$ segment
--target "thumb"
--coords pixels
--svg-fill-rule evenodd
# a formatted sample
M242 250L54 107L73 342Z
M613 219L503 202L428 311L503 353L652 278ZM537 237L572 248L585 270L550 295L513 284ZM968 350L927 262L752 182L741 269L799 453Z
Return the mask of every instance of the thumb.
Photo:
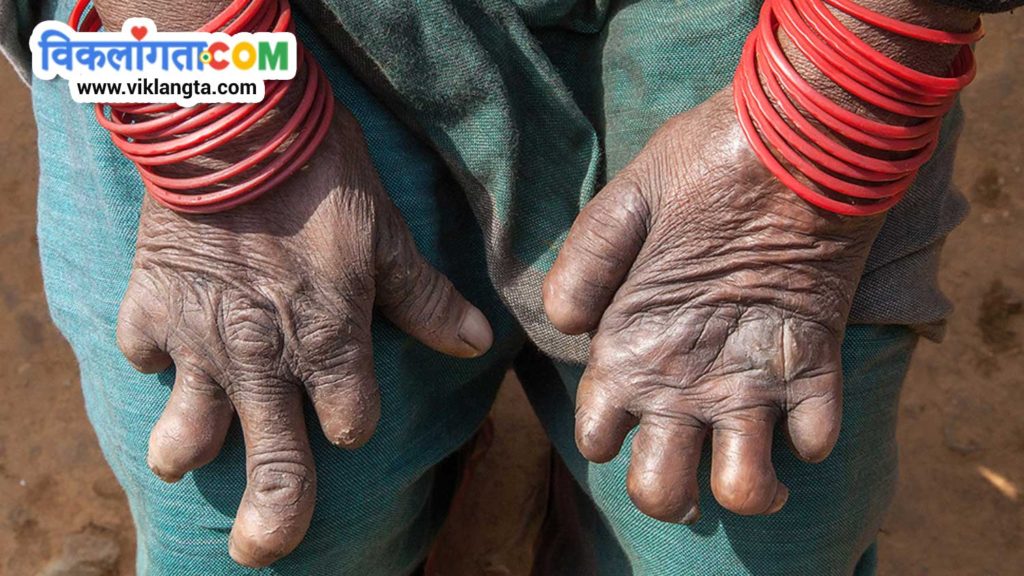
M417 250L404 224L395 222L395 233L383 235L382 245L378 249L378 268L376 278L376 304L387 318L406 333L435 350L453 356L467 358L482 356L493 344L493 335L490 325L483 313L464 298L446 277L430 265Z
M579 214L552 268L545 279L543 290L544 307L548 317L557 329L568 334L579 334L596 329L602 315L629 271L647 236L650 208L639 187L628 175L622 174L607 185Z

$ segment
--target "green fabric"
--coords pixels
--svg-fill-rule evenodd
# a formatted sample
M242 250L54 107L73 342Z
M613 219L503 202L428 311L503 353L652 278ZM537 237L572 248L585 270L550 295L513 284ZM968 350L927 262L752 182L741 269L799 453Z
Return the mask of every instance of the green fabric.
M519 312L518 319L533 338L563 357L585 358L586 339L563 337L546 325L540 301L539 285L576 213L595 191L600 171L600 148L597 134L525 23L516 5L506 1L458 2L377 1L352 3L311 0L299 2L324 36L395 114L419 131L441 157L464 188L485 235L490 273L507 305ZM556 6L572 6L565 2L532 2L531 18L541 21L557 18Z

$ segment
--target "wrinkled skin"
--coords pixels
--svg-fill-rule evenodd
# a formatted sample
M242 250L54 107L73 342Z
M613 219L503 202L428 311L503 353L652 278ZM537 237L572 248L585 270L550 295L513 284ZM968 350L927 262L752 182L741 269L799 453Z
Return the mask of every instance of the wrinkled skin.
M169 402L150 436L148 459L151 470L169 482L211 461L219 452L234 413L240 417L247 453L247 484L231 534L230 553L237 562L250 566L264 566L293 550L308 529L315 499L314 463L305 432L302 393L310 396L327 439L344 448L358 447L371 437L381 409L373 369L370 326L374 303L399 328L441 352L460 357L479 356L491 346L492 334L485 318L418 254L407 228L378 181L355 120L340 108L331 131L310 165L277 190L252 203L220 215L182 216L146 200L142 212L134 268L119 318L118 343L131 363L144 372L161 372L173 361L177 374Z
M844 218L818 211L776 182L751 152L735 118L730 88L695 109L668 121L639 154L581 213L544 285L546 313L557 328L572 335L596 330L577 398L576 440L582 455L599 464L616 457L627 433L639 424L632 448L626 489L641 512L664 521L691 523L699 519L697 469L706 436L712 441L712 492L724 508L745 515L772 513L783 507L789 493L775 475L771 459L772 430L782 422L796 454L805 461L817 462L827 457L839 433L842 385L840 344L853 293L882 218Z

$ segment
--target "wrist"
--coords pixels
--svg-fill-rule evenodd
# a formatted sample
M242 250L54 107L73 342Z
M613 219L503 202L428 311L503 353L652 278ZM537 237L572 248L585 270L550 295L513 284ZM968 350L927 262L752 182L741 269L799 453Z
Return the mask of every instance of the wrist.
M312 56L300 46L295 79L267 81L265 97L259 103L200 105L187 110L166 104L97 105L96 113L99 123L110 132L115 145L134 162L149 193L162 204L179 212L208 213L225 211L252 200L283 184L311 159L330 128L335 104L330 84ZM294 29L287 1L255 0L248 2L235 0L226 5L203 5L214 13L206 22L198 23L196 10L172 20L189 29L230 34L267 32L292 33ZM79 0L68 21L74 29L92 32L110 24L88 0ZM123 4L108 5L116 10L125 8Z
M957 93L975 77L975 63L971 45L984 35L978 15L941 9L934 17L917 10L917 18L899 19L891 7L910 0L877 0L888 12L880 12L857 0L766 0L759 23L746 42L734 83L734 101L739 123L756 156L783 185L809 203L827 211L861 217L885 212L899 201L936 148L944 115L955 104ZM877 32L898 37L878 43ZM928 67L913 64L930 59ZM927 26L909 20L928 20Z
M189 31L196 30L211 20L228 6L232 0L204 0L197 2L172 3L161 0L94 0L95 7L105 27L109 30L119 30L126 19L134 17L144 17L153 20L158 30L170 32Z
M295 78L290 81L285 93L280 102L272 108L252 126L230 141L223 144L209 153L197 155L181 162L163 167L162 172L169 176L187 178L229 166L242 161L268 142L283 128L295 112L304 95L308 71L301 67L296 73Z
M198 30L224 10L233 0L208 0L178 4L169 3L161 0L94 0L94 6L106 30L119 30L127 18L144 17L153 20L158 30L169 32ZM199 173L219 164L229 164L239 161L250 151L275 133L287 119L287 111L294 108L301 96L295 86L303 86L304 80L297 75L280 104L270 111L251 128L230 143L218 148L216 157L209 155L201 155L168 168L167 173L177 176L186 176ZM304 75L304 70L300 70L298 74Z
M713 110L709 117L722 118L722 122L711 122L713 139L720 143L716 148L718 154L725 156L722 160L724 165L734 167L744 184L721 189L734 196L725 200L712 200L708 202L707 210L712 213L717 209L729 211L738 209L749 212L770 215L776 227L789 233L815 238L827 239L837 245L870 247L885 221L885 213L862 216L848 216L821 209L789 191L764 165L755 154L737 119L734 103L734 87L730 84L703 104Z
M937 75L945 74L959 51L959 46L943 45L925 42L890 32L863 22L829 5L829 10L850 30L873 48L902 64L926 74ZM969 32L978 23L978 13L938 4L929 0L855 0L858 4L875 12L909 23L937 30L962 33ZM860 100L839 86L814 65L794 44L784 31L780 29L778 35L783 50L801 76L818 91L850 110L865 117L895 125L906 125L914 123L915 119L885 111Z
M226 9L233 0L208 0L178 4L169 3L162 0L94 0L94 6L105 28L109 30L119 30L127 18L144 17L153 20L158 30L170 32L198 30ZM302 96L301 88L305 83L305 69L300 69L280 103L263 117L250 129L231 142L219 148L215 157L208 155L201 155L173 167L169 172L178 175L187 175L202 171L218 164L229 164L238 161L273 135L287 120L290 111L294 110Z

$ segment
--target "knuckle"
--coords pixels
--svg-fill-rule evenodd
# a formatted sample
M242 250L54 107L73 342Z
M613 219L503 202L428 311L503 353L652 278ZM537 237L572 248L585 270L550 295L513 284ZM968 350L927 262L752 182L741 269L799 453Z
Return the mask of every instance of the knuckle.
M439 319L444 319L448 316L449 308L455 292L454 287L447 278L427 265L423 265L419 270L417 278L413 281L412 286L416 287L411 299L413 319L434 323Z
M311 465L304 462L295 453L281 452L263 455L264 460L254 464L249 473L249 491L253 504L259 507L288 512L297 511L301 503L311 497L315 488L315 476Z
M280 358L283 346L283 340L277 318L272 306L266 303L259 303L250 297L226 297L220 308L220 319L224 337L224 346L230 360L244 366L258 368L263 367Z
M340 400L353 399L347 402L358 405L367 404L361 399L369 397L369 391L374 389L373 380L372 364L370 358L364 358L362 354L357 355L343 351L339 351L331 365L322 365L308 371L304 378L307 389L314 398L330 401L335 404Z
M642 181L644 177L633 168L626 168L616 177L613 201L605 203L595 203L587 205L600 209L594 213L595 222L617 228L618 224L624 221L630 224L630 229L638 233L647 227L651 211L651 206L644 192Z
M599 270L604 269L616 268L624 264L629 255L623 254L619 247L622 239L615 236L604 221L612 217L607 214L608 210L603 208L594 211L599 214L593 214L586 224L588 226L587 233L576 236L573 240L575 247L590 261L583 264L588 267L594 266ZM592 286L595 282L593 277L585 276L574 277L581 290Z
M348 317L303 322L297 334L297 340L294 344L293 371L297 377L306 381L323 381L329 384L345 379L347 375L372 366L372 360L367 352L371 346L369 332L362 323Z
M323 364L334 359L343 348L345 342L356 336L350 331L346 331L340 326L327 322L311 322L308 326L300 331L299 340L297 344L304 358L310 363L317 364Z
M188 354L184 354L176 367L178 371L175 382L175 386L181 386L196 397L201 399L205 404L204 408L210 408L224 406L227 400L222 387L214 380L206 375L201 363L196 363L197 359Z
M260 417L269 418L283 418L287 409L287 402L286 395L295 393L296 389L294 383L273 377L260 378L260 374L250 374L237 369L230 379L226 380L224 390L231 403L239 410L250 409L255 413L262 413ZM247 428L243 422L243 431Z
M318 365L311 368L307 367L302 378L310 395L316 400L324 400L336 405L343 399L345 404L352 404L358 406L369 403L362 401L373 387L373 370L371 360L360 354L347 353L343 349L327 363Z
M649 225L650 207L635 176L629 172L619 177L609 188L584 207L580 217L567 238L567 242L593 265L603 268L614 268L628 263L635 256L625 248L640 246L646 236ZM579 278L580 283L587 283L590 278Z

